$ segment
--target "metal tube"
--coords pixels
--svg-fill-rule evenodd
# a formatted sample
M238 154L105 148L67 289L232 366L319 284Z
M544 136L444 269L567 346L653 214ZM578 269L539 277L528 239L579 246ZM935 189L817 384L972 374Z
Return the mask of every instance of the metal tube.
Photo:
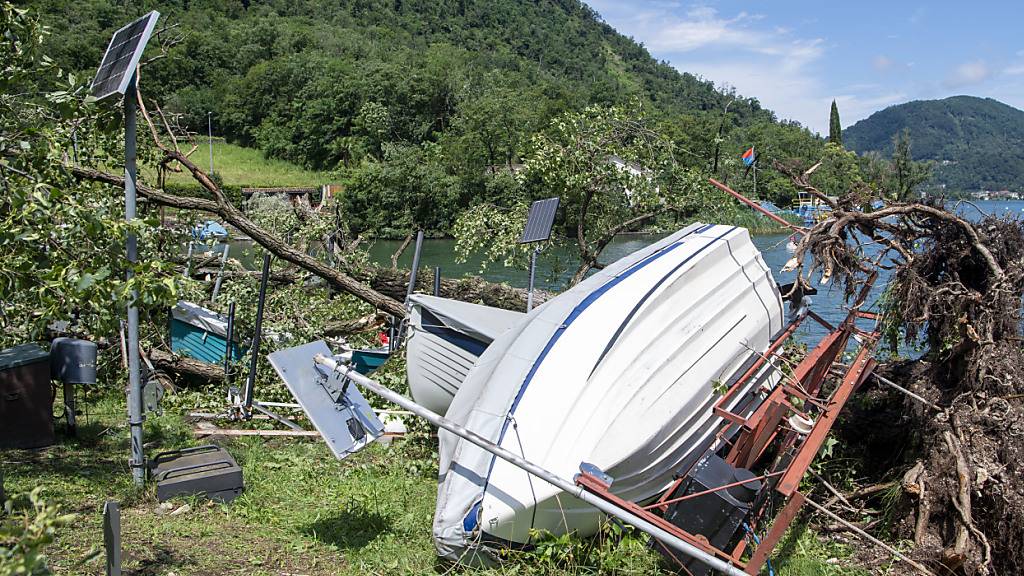
M233 300L229 305L226 332L226 339L224 363L224 369L225 383L230 387L231 375L230 370L233 353L233 333L235 313L235 308L236 304Z
M229 253L230 245L225 243L223 248L223 252L218 273L216 279L213 291L211 297L211 302L215 302L222 283L223 275L228 257Z
M417 233L416 244L415 248L407 293L406 300L411 296L415 288L422 246L423 236L423 231L419 230Z
M752 201L713 178L709 178L710 183L721 190L727 193L785 227L806 236L807 229L794 225L760 206L758 203Z
M68 431L71 436L77 436L76 406L74 388L74 384L67 382L63 382L63 394Z
M210 176L212 177L214 173L213 149L212 136L212 112L208 112L208 128L209 146L210 168Z
M194 242L190 239L188 247L186 258L186 265L183 271L183 277L188 279L191 275L191 261L193 253L194 246Z
M129 302L127 310L127 352L129 373L128 410L130 433L131 454L129 463L135 484L141 486L145 479L145 460L143 450L143 419L138 332L139 318L136 303L138 295L134 289L129 296ZM124 95L125 135L125 220L130 223L136 216L136 181L137 177L136 120L136 89L137 75L134 74ZM137 238L135 233L128 230L126 242L126 253L128 264L126 280L130 282L133 276L133 268L137 261Z
M339 364L334 360L318 353L314 358L314 362L340 373L360 386L405 409L435 425L471 442L479 447L545 481L607 514L630 524L676 550L731 576L748 576L744 571L704 551L630 512L622 509L586 491L572 482L526 460L456 423L429 410L350 368Z
M880 382L891 387L904 394L928 406L941 412L943 409L936 404L905 388L897 384L891 380L880 375L873 371L871 375Z
M438 265L434 268L433 295L436 296L440 296L441 288L441 269Z
M533 304L533 297L535 277L536 262L536 258L540 248L535 248L531 253L529 275L529 281L527 299L527 306L526 310L528 314L532 310Z
M251 416L255 378L260 346L262 324L266 291L270 270L270 253L264 255L258 300L255 327L250 353L251 354L249 371L244 394L244 404L246 419Z

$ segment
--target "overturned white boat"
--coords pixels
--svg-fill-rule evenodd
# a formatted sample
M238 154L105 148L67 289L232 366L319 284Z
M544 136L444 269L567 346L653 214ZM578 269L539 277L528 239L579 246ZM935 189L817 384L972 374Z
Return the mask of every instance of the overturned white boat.
M613 477L612 492L629 501L647 501L668 487L677 469L703 454L713 442L715 387L739 371L752 356L767 349L772 336L783 327L783 306L777 286L745 229L728 226L695 224L613 264L540 307L495 339L476 361L447 411L447 418L518 455L565 478L572 478L582 461L595 464ZM599 527L601 513L586 504L444 429L440 433L440 478L434 526L435 543L440 555L454 559L497 545L529 544L532 529L558 533L593 534ZM761 402L760 390L777 382L774 372L762 371L727 407L738 413L750 412Z
M433 296L415 294L409 297L410 308L409 331L406 348L408 382L411 395L417 403L441 415L445 414L453 398L478 358L493 340L527 317L523 313Z

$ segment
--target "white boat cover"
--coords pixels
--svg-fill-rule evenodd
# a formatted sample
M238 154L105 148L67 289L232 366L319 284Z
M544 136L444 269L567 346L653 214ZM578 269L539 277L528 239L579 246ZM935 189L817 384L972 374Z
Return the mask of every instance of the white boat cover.
M428 310L442 322L445 326L483 342L490 342L507 330L515 323L525 318L524 313L446 298L421 294L415 294L410 297L409 301L412 306Z
M612 492L636 503L652 499L668 486L681 463L707 448L719 421L710 408L718 398L714 384L726 381L755 351L764 351L783 322L783 307L776 284L745 229L697 223L625 257L538 308L492 342L473 367L446 414L448 418L564 478L571 479L583 461L595 464L613 477ZM599 511L443 429L440 434L440 477L433 531L439 555L460 561L486 561L490 549L482 542L529 544L531 529L587 535L600 529ZM778 377L766 370L740 394L732 408L750 412L761 401L754 388L762 381L773 385Z
M227 336L227 321L225 317L213 311L193 303L185 301L178 301L171 311L173 318L202 329L210 333L226 338Z
M410 297L411 313L406 351L407 359L407 376L412 397L418 403L439 414L445 414L454 396L481 353L496 337L527 317L523 313L427 295L416 294Z

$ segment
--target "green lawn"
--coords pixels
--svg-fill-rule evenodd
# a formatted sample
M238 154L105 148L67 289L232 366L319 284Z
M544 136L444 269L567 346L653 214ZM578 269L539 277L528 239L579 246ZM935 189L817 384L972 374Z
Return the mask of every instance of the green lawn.
M335 181L329 173L309 170L283 160L268 158L259 149L247 148L228 143L221 139L213 139L214 170L227 185L262 186L318 186ZM206 140L202 139L199 147L191 157L202 169L209 170L209 150ZM193 181L190 175L183 173L169 173L168 181L174 183L189 183ZM144 175L152 177L151 172Z
M105 499L121 501L125 573L136 576L241 575L263 576L353 574L468 574L489 576L519 574L612 574L627 575L672 574L641 538L607 537L589 540L563 538L540 547L536 553L516 553L500 568L488 570L457 569L436 559L430 536L436 492L436 457L433 441L426 437L374 446L339 463L319 439L245 438L222 441L243 467L246 492L231 504L221 505L195 499L175 500L174 508L188 504L191 510L173 516L159 510L153 485L134 489L127 466L127 436L123 400L109 395L87 405L89 423L82 425L77 440L62 435L56 445L42 450L5 452L3 462L8 494L23 493L42 485L47 500L76 515L71 525L61 529L47 551L55 574L102 574L102 509ZM809 530L800 530L783 543L776 573L781 575L868 574L826 559L847 556L850 548L821 541ZM147 454L196 443L181 410L146 420Z

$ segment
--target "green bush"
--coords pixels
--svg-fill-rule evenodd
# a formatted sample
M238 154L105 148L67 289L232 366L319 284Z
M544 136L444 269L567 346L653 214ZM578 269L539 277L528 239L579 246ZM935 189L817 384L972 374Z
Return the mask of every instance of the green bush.
M15 496L4 503L3 517L0 521L0 576L29 576L50 574L46 557L43 552L44 547L53 542L57 529L73 521L74 515L61 515L56 506L48 504L42 496L42 488L38 487L26 496Z

